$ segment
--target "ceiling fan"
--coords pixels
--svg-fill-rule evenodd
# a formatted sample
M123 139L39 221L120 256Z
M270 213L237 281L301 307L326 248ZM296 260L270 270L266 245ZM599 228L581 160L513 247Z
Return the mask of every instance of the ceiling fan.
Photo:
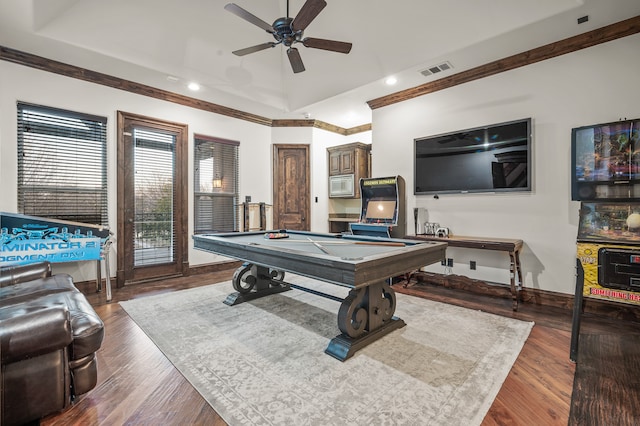
M289 1L287 0L287 16L276 19L271 25L232 2L224 6L226 10L272 34L276 41L272 41L231 52L238 56L242 56L269 48L281 44L287 47L287 54L294 73L306 71L299 52L293 45L299 43L306 47L320 49L347 54L351 51L352 43L308 37L303 38L303 32L327 4L325 0L307 0L300 10L295 18L289 17Z

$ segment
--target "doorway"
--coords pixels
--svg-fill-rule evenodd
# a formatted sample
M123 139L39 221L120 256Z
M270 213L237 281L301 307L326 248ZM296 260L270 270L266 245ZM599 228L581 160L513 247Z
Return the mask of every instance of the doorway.
M310 230L310 178L309 155L309 145L283 144L274 144L273 149L274 172L273 177L273 229Z
M188 270L187 205L187 143L188 127L184 124L174 123L118 111L118 184L117 206L118 214L118 260L117 283L119 287L131 283L171 276L182 275Z

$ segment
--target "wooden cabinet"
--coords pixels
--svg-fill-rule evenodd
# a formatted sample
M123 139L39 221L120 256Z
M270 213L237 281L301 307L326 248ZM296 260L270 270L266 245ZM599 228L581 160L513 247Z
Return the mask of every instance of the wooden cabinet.
M358 142L354 143L327 148L329 159L329 176L349 174L358 174L358 179L361 177L369 177L369 165L370 145Z
M353 198L360 198L359 178L370 178L370 157L371 145L359 142L349 144L336 146L327 148L328 153L329 177L343 175L354 175L353 181L355 189Z

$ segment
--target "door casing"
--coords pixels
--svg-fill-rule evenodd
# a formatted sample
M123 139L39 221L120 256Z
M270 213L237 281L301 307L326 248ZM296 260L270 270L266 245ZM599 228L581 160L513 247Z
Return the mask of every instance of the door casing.
M117 286L171 276L188 275L188 177L188 125L166 121L140 115L117 111L117 255ZM133 243L134 186L134 177L133 128L136 127L157 131L173 133L176 137L176 145L174 179L174 221L174 260L170 263L135 268L133 264L134 252Z
M303 144L273 144L273 228L280 229L310 230L310 170L309 145Z

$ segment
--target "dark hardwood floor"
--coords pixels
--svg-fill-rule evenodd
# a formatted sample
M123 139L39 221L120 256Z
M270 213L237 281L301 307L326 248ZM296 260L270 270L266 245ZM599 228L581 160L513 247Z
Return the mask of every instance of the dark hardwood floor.
M119 306L119 301L225 281L231 279L232 270L171 279L114 290L113 302L106 304L104 293L95 293L95 286L89 283L79 285L106 324L106 337L99 353L98 384L92 391L79 397L75 404L64 412L44 418L40 425L222 425L226 424L183 377ZM531 334L484 420L483 425L566 425L570 423L571 399L576 365L568 359L571 330L571 311L522 303L517 313L511 310L511 300L461 291L423 283L405 288L397 283L394 287L400 292L519 319L536 322ZM606 377L608 409L601 409L592 394L585 410L573 410L572 415L579 416L581 425L613 425L633 424L633 417L613 416L617 405L629 403L628 388L623 379ZM582 321L582 335L592 336L633 335L638 337L637 324L585 314ZM633 344L616 346L640 354L640 339L636 338ZM596 371L590 389L597 389L601 381ZM626 372L626 376L637 377L637 370ZM581 351L584 341L589 342L593 337L581 337Z

